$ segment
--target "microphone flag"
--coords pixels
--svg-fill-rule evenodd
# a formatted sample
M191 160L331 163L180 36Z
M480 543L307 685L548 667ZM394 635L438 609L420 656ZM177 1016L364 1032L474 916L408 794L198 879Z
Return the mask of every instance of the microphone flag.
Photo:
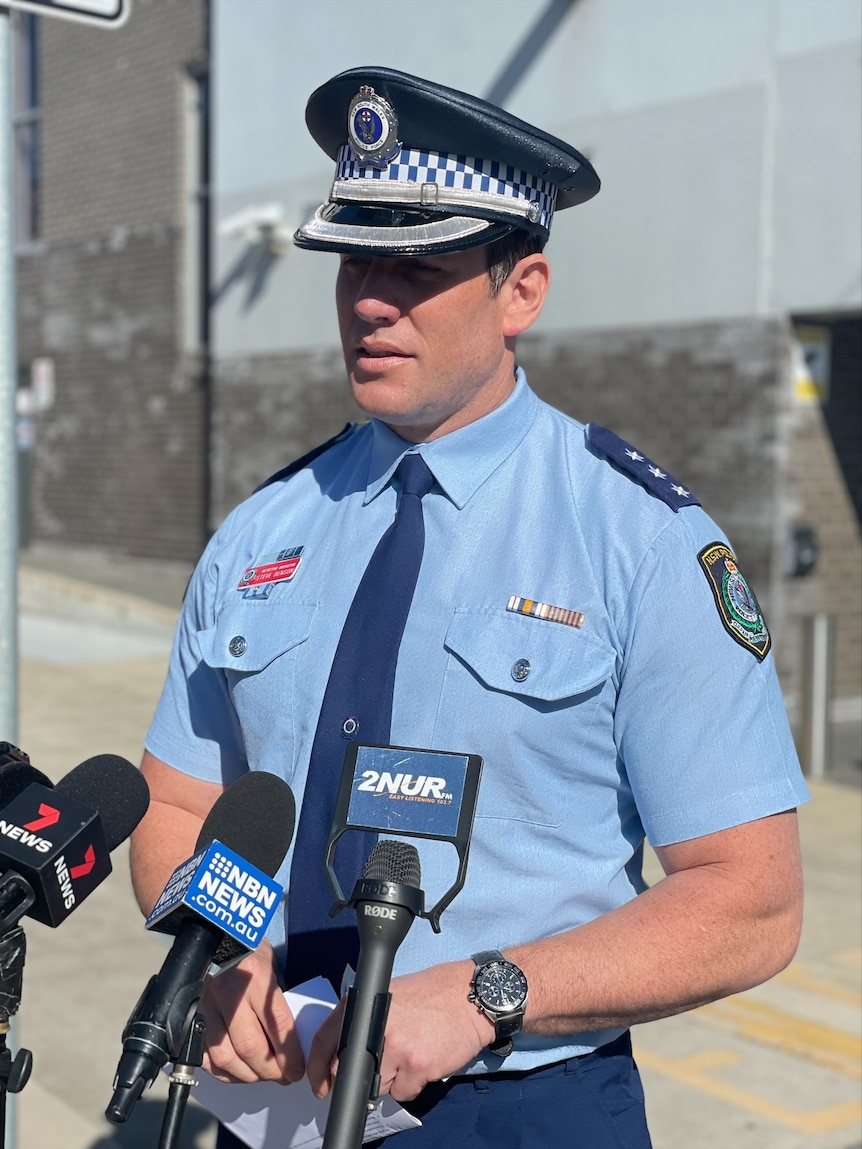
M34 783L5 807L0 815L0 869L13 871L27 882L35 894L35 899L27 916L55 928L112 872L109 850L99 813L73 798L38 783Z
M257 949L278 907L284 891L279 883L220 841L216 840L176 867L145 923L147 929L172 934L176 934L176 916L190 913L216 926L230 940L247 950ZM217 952L215 960L219 961L221 955Z

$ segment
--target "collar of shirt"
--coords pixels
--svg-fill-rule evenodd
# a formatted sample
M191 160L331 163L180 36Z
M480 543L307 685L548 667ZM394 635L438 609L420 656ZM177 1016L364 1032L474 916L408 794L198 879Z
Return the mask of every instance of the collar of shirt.
M515 386L511 394L500 406L481 418L432 442L419 444L418 449L434 475L438 484L450 500L461 509L487 479L518 446L532 426L539 407L539 400L529 387L523 369L517 367ZM402 456L417 445L408 443L387 425L374 418L371 422L373 438L369 476L364 503L371 502L389 482Z

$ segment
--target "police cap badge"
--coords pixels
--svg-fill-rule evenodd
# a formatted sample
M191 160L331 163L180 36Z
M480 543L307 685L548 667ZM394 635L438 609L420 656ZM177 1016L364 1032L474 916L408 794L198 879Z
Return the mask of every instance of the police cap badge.
M518 229L547 239L554 211L584 202L599 192L599 178L587 159L567 143L532 126L482 99L396 70L380 67L360 67L340 73L312 93L306 109L306 122L314 139L337 166L329 198L297 231L293 241L302 248L343 252L359 250L367 254L412 255L453 251L489 243Z

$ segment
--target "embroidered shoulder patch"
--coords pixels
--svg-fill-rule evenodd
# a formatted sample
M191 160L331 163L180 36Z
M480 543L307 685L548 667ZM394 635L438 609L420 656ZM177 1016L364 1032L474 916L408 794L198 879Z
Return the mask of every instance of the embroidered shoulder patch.
M709 583L724 627L735 641L753 653L759 662L764 660L771 646L771 639L757 601L746 580L738 568L733 552L724 543L714 542L705 547L697 556Z
M699 499L681 484L675 478L610 430L597 424L590 424L587 429L589 442L619 468L677 512L683 507L701 505Z

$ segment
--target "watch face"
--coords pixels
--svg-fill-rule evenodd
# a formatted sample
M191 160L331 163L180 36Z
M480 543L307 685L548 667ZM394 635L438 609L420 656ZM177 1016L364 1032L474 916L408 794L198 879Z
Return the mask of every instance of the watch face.
M520 969L508 962L495 961L481 968L476 977L475 987L477 996L482 1003L493 1010L513 1009L521 1005L525 1000L527 993L527 984L525 976Z

